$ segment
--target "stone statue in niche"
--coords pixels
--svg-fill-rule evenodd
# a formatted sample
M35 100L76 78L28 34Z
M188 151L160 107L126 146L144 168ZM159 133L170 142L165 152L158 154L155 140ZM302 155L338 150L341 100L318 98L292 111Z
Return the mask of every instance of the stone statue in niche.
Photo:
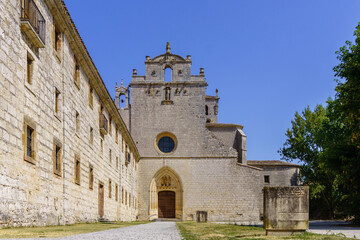
M166 87L165 90L165 100L170 101L171 99L170 100L171 94L171 88L170 87Z
M152 71L151 76L156 76L156 71L154 71L156 70Z

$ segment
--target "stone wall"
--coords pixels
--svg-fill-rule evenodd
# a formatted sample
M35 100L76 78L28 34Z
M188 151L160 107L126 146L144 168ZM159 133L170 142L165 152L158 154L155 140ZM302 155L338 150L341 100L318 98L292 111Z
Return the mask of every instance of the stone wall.
M89 56L85 54L86 50L81 43L61 1L35 1L46 22L45 47L37 49L20 29L20 0L10 0L0 2L0 139L0 227L11 226L46 225L98 221L98 188L101 181L104 185L104 217L113 220L135 220L137 213L134 204L126 207L121 204L121 194L120 190L123 186L133 196L137 196L137 169L133 153L130 164L126 165L124 147L126 143L130 146L132 140L113 103L108 93L104 92L105 86L100 77L89 74L96 71ZM34 163L24 161L25 149L24 124L31 124L35 131L34 144ZM104 113L108 120L112 116L112 134L101 135L99 129L99 116L100 102L104 107ZM53 160L54 142L61 144L61 175L54 174ZM61 46L59 51L54 50L54 28L55 24L61 31ZM74 54L80 66L80 85L74 84ZM81 171L80 184L75 184L75 156L79 156ZM32 80L30 85L27 81L27 57L33 58ZM89 189L89 168L92 164L94 171L94 180L93 189ZM89 85L94 87L93 108L89 104ZM55 97L58 90L58 112L55 111ZM118 200L115 200L115 187L117 183L119 191ZM115 141L116 124L119 130L118 142ZM79 129L76 130L76 114L79 114ZM93 128L93 144L90 143L90 128ZM136 148L129 146L130 152L137 152ZM109 194L109 179L111 179L111 198Z
M181 184L182 202L182 206L176 206L183 211L176 217L185 220L196 220L196 211L207 211L208 221L225 222L234 222L244 224L252 224L259 223L260 219L261 192L259 177L261 170L256 168L238 164L236 158L164 158L160 159L148 158L142 158L139 170L139 181L142 183L139 186L139 216L141 220L147 220L152 217L157 219L157 216L150 216L151 191L149 192L152 181L159 171L164 168L168 168L175 172L178 177ZM156 211L151 214L157 214Z

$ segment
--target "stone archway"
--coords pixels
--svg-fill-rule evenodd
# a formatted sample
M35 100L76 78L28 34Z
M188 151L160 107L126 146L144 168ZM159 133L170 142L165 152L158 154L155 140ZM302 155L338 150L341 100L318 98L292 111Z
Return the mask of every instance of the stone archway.
M183 191L181 181L179 175L175 171L168 167L163 167L155 174L151 182L150 187L150 206L149 213L150 219L148 220L153 220L159 218L159 202L158 200L159 192L174 192L175 196L175 218L182 219L183 211Z

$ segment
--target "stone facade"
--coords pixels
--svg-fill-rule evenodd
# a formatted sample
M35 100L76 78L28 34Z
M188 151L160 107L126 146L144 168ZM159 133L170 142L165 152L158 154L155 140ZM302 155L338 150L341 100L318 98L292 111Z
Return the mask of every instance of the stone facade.
M0 227L15 226L62 224L97 221L100 216L112 220L135 220L137 215L137 191L138 179L137 172L139 156L135 145L108 92L76 30L62 1L34 1L45 22L41 27L22 14L31 12L29 16L33 16L35 8L31 1L8 0L0 2L0 124ZM103 191L103 215L99 211L99 191ZM37 44L39 36L44 33L43 47ZM101 122L102 114L108 121L108 125ZM94 179L91 188L90 175L90 168ZM126 149L130 154L130 160L126 161ZM56 157L58 164L55 168L54 162ZM31 141L31 150L26 150Z
M145 59L145 76L139 76L134 68L130 86L116 86L114 103L73 23L63 1L59 0L9 0L0 2L0 227L15 226L66 224L78 222L93 222L101 218L112 220L133 221L137 219L148 220L167 217L185 220L195 220L197 211L206 212L208 221L247 223L258 223L262 213L262 193L264 174L271 174L272 184L288 185L293 177L293 170L284 165L271 168L247 163L246 137L242 125L218 123L218 91L215 96L206 95L205 70L201 68L198 75L191 75L191 55L185 58L171 53L169 44L164 55ZM165 69L171 70L171 81L165 81Z
M145 76L139 76L134 68L131 84L127 87L121 86L116 88L116 102L120 113L127 123L141 156L139 167L139 219L146 220L168 217L162 208L171 208L170 199L162 199L162 192L172 192L175 196L174 217L181 220L196 220L196 211L207 212L207 221L228 222L235 222L243 224L253 224L259 222L262 214L262 182L263 172L261 168L247 164L246 155L246 136L243 131L243 126L235 124L225 124L217 122L218 108L218 90L215 96L205 95L206 85L204 69L200 69L199 75L191 75L191 55L185 58L171 53L169 43L165 53L153 58L146 56L145 61ZM165 79L165 69L171 69L171 79ZM161 140L169 141L170 149L162 146ZM124 96L125 103L121 106L120 96ZM131 87L131 97L129 94Z

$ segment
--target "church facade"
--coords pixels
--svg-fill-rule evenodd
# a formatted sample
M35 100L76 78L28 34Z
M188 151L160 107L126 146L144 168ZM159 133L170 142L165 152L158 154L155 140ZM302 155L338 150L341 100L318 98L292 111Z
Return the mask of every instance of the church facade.
M165 54L150 58L148 55L145 59L145 76L138 76L135 68L133 72L132 80L128 87L121 86L116 88L116 104L133 137L139 151L141 159L139 166L139 220L151 220L159 218L176 218L182 220L196 220L196 212L206 212L209 221L232 222L247 224L260 221L262 205L262 193L263 181L262 168L248 164L246 154L246 136L241 125L217 123L219 97L217 91L215 96L206 95L205 69L201 68L198 75L192 75L190 54L185 58L172 53L168 42ZM165 79L165 71L171 71L171 79ZM285 181L280 185L292 185L291 181Z
M201 68L198 75L192 75L191 56L183 57L172 53L168 43L165 53L158 56L145 58L145 76L139 76L134 68L130 85L116 87L114 101L105 86L67 10L64 2L60 0L11 0L0 2L0 190L0 227L42 225L69 224L79 222L92 222L104 219L115 221L155 220L159 218L185 220L196 220L198 212L206 213L208 221L250 224L260 222L262 212L262 186L288 186L297 184L298 166L278 161L247 161L246 138L242 125L218 123L219 101L218 92L214 96L206 95L205 70ZM171 71L171 79L165 79L165 71Z

